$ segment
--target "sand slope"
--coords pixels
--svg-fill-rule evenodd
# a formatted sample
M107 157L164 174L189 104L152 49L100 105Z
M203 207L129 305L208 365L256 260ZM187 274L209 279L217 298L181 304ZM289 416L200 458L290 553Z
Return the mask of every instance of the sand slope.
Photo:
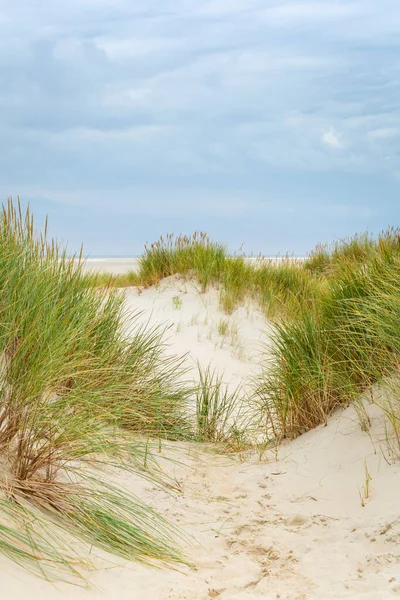
M255 306L240 307L233 315L225 315L219 308L219 290L212 289L204 293L200 293L200 286L188 281L181 280L176 277L169 277L161 282L157 288L144 289L139 295L136 289L132 288L125 292L127 305L132 314L139 314L135 322L159 326L165 329L165 339L168 345L168 353L179 356L187 355L186 365L192 378L197 376L197 361L204 367L211 363L218 372L224 375L224 381L232 389L241 384L246 384L259 373L261 356L270 343L267 324L263 315ZM228 329L223 335L218 331L221 323Z
M101 599L126 600L204 600L212 598L227 600L277 599L304 600L355 599L384 600L400 596L400 515L399 511L400 465L386 462L376 441L381 434L381 415L375 406L366 404L373 424L368 434L362 431L356 413L351 407L333 416L326 427L321 427L281 447L277 458L271 450L263 456L222 457L191 443L163 445L161 456L179 459L179 463L165 462L166 468L175 479L180 490L176 493L163 490L126 474L118 475L121 486L139 495L192 537L185 550L197 569L163 570L115 560L89 576L95 587L82 589L61 585L54 586L33 577L0 555L2 597L16 599L34 596L43 600ZM190 352L189 361L201 360L205 364L212 360L217 368L224 371L227 383L233 386L258 372L260 343L265 341L266 329L261 313L254 309L243 309L228 319L238 324L233 344L228 338L222 343L216 326L224 315L218 311L216 290L200 296L192 284L172 280L163 283L159 289L145 290L140 296L135 289L128 292L127 303L131 310L146 309L139 319L148 320L168 323L171 352ZM364 500L365 465L371 475L369 498ZM175 295L183 302L176 308Z

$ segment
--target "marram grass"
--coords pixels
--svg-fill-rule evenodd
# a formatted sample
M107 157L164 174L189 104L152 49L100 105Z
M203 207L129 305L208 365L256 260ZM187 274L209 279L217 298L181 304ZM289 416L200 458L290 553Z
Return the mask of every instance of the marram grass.
M198 363L199 379L199 383L196 392L197 437L200 442L225 442L229 438L234 421L235 414L240 410L242 403L240 399L241 392L240 388L230 393L226 384L224 384L222 378L210 365L204 369Z
M97 463L149 473L150 460L140 467L144 452L121 431L121 427L141 434L177 438L187 432L186 407L188 393L184 385L177 383L178 366L163 354L160 332L135 327L124 312L122 295L116 290L94 288L82 273L81 264L67 258L57 245L34 233L33 221L29 211L24 214L10 202L0 217L0 383L0 549L11 558L47 576L53 576L59 568L73 577L80 573L79 565L89 562L83 549L84 559L73 559L63 546L60 529L81 539L87 545L94 545L118 556L135 560L173 562L183 560L176 541L175 529L166 523L148 507L114 487L107 487L95 478L83 477L71 479L67 474L78 464ZM57 535L44 537L29 519L19 518L35 508L40 509L41 530L58 531ZM12 512L12 523L7 522Z
M214 242L203 232L196 232L190 236L168 234L150 245L146 245L143 254L139 260L139 267L137 275L137 284L145 287L159 283L164 278L175 275L191 278L198 281L204 293L212 284L220 289L220 304L225 313L230 314L249 299L258 303L270 319L284 317L298 310L299 305L311 301L323 285L318 277L309 269L303 269L301 262L288 258L278 262L260 258L250 260L242 255L229 256L225 246ZM112 282L113 285L119 285L117 276ZM121 286L125 285L121 279Z
M324 422L336 407L346 405L374 384L397 370L400 360L400 322L399 316L400 278L400 238L397 230L389 230L374 240L368 237L344 242L343 247L336 245L333 254L334 266L325 280L323 292L290 319L276 324L274 329L272 353L260 379L256 392L269 427L273 428L277 437L295 437L303 432Z
M255 392L263 414L276 437L293 437L325 421L332 411L358 397L361 392L396 368L399 352L392 313L396 309L399 290L398 274L400 251L400 230L390 227L375 238L367 232L330 245L318 245L303 262L289 258L281 261L249 260L242 256L229 256L224 245L213 243L205 233L176 237L169 235L146 247L140 262L138 281L143 286L157 284L161 279L175 274L196 279L204 292L210 284L219 288L221 308L229 315L249 299L257 303L269 319L275 322L272 351L268 349L269 356Z
M256 302L270 319L275 321L273 347L256 391L262 411L277 437L293 437L325 421L335 408L346 404L393 369L398 355L390 314L394 309L398 292L397 272L400 253L400 231L390 227L375 238L368 233L354 236L331 245L319 245L304 262L289 259L276 262L265 260L249 260L242 256L228 256L225 246L212 242L205 233L176 237L169 235L146 247L140 262L138 282L145 286L157 283L163 278L176 274L197 279L204 291L210 284L219 287L221 307L228 315L249 299ZM385 338L390 333L390 342Z
M157 284L161 279L175 274L196 276L204 290L211 283L219 280L221 269L226 253L224 246L215 243L203 232L195 233L190 237L181 235L175 238L173 234L168 234L165 239L161 236L159 240L150 245L146 245L142 256L139 261L139 281L145 285Z

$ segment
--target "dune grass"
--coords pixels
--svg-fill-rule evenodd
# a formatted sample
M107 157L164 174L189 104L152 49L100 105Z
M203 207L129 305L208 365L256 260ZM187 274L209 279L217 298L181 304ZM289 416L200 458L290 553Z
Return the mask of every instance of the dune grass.
M324 278L324 288L311 304L303 306L301 310L290 319L275 325L272 355L266 366L257 390L263 410L269 422L269 426L275 428L277 437L294 437L325 421L333 410L354 400L360 393L398 368L400 353L400 322L398 318L400 287L400 240L397 230L388 230L375 240L364 238L343 242L343 248L337 245L330 259L334 264L329 276Z
M142 256L139 260L139 271L138 276L141 284L147 286L157 284L163 278L177 274L188 276L195 276L200 283L204 291L210 283L220 280L221 271L226 255L226 249L222 245L212 242L204 232L196 232L191 236L180 235L176 237L172 234L168 234L164 240L163 236L158 240L150 245L146 245Z
M304 268L302 262L288 258L277 264L270 261L263 261L258 268L253 268L253 295L269 318L286 318L296 314L305 306L309 306L318 299L324 288L324 280L315 276Z
M175 438L183 436L188 429L186 404L189 390L178 382L179 361L164 357L160 331L138 328L124 312L122 294L117 290L93 288L93 280L83 275L80 263L66 257L55 242L45 240L47 235L36 236L29 209L25 214L10 201L0 216L0 372L0 551L47 577L60 569L74 580L80 570L77 565L89 563L87 549L92 544L120 557L136 560L174 562L183 560L176 542L175 529L137 499L91 475L87 467L101 464L151 475L149 468L143 465L143 444L133 441L128 429L141 434ZM67 535L78 536L82 543L82 558L74 556L63 544Z
M220 305L226 314L231 314L246 301L250 299L258 303L269 318L280 318L298 310L298 307L318 293L321 281L311 269L302 269L302 263L289 257L278 262L262 259L249 259L242 255L229 256L225 246L214 242L203 232L196 232L190 236L168 234L150 245L146 245L143 255L139 260L139 271L131 280L133 285L145 287L158 284L164 278L175 275L193 279L199 283L204 293L211 284L220 289ZM125 287L125 280L123 276L109 277L99 276L96 284L109 284L113 286Z
M175 237L170 235L147 247L140 261L138 281L145 286L157 283L164 277L175 274L196 279L205 291L210 284L219 287L221 308L229 315L248 300L257 303L269 319L275 321L273 349L256 392L263 412L278 437L293 437L325 421L332 410L353 400L362 391L396 368L398 352L395 342L396 332L386 324L394 322L390 315L396 305L399 284L397 277L400 248L400 231L390 227L375 238L368 233L357 235L330 245L318 245L303 262L288 257L278 262L263 259L251 260L243 256L229 256L224 246L215 243L204 233Z
M239 388L229 392L228 386L224 383L222 378L210 364L205 369L198 364L199 382L196 392L197 441L201 442L222 444L226 447L237 450L242 445L245 434L244 426L245 418L243 412L244 404L243 391Z
M124 288L134 286L140 285L140 280L137 273L133 270L128 270L127 272L122 274L116 275L108 273L94 273L94 272L90 274L90 279L94 287Z
M125 287L131 285L146 287L158 284L162 279L174 275L193 279L199 283L204 293L212 284L220 289L220 306L226 314L231 314L247 300L255 301L269 318L280 318L297 311L298 307L318 293L321 282L312 269L302 269L302 263L289 257L278 262L259 258L250 260L243 255L229 256L225 246L214 242L204 232L196 232L190 236L168 234L150 245L146 245L143 254L139 260L139 268L137 274L132 271L124 275L91 275L93 286Z
M145 261L153 265L153 279L148 279L147 271L139 270L139 276L146 284L162 278L165 273L192 276L203 282L203 291L210 283L219 286L221 307L229 315L248 299L257 302L269 318L275 320L274 339L272 353L256 391L263 411L277 438L294 437L325 421L336 407L345 405L358 397L361 392L397 368L400 348L396 340L400 338L396 319L391 315L397 308L400 285L400 233L398 229L390 228L375 238L367 233L349 238L329 246L319 245L304 262L289 258L280 261L250 260L243 256L229 257L222 246L213 244L205 234L185 238L187 260L183 266L179 259L180 254L179 243L171 236L146 249ZM187 250L201 239L203 244L202 259L195 264L193 260L194 252ZM216 263L214 247L219 249ZM214 387L207 381L208 389Z
M210 365L205 370L198 364L199 374L199 383L196 398L197 431L199 441L208 442L220 442L226 437L229 421L237 405L237 399L238 393L230 394L227 388L223 383L222 379Z
M400 233L397 228L392 227L380 233L376 239L369 233L358 234L340 241L337 241L332 244L319 244L308 256L304 264L304 268L319 275L333 276L344 267L345 269L358 267L366 264L374 258L384 253L392 255L399 253L399 237Z

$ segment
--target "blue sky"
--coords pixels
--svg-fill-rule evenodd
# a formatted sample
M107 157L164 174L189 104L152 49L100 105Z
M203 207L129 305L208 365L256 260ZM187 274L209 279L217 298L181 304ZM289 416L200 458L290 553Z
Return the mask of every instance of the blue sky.
M330 241L361 231L377 232L389 225L400 224L400 5L397 0L324 1L276 0L23 0L0 0L0 133L0 191L2 199L19 194L24 202L30 202L39 222L48 212L53 233L73 250L83 241L86 253L110 255L139 254L145 242L155 240L161 233L206 230L213 238L249 252L304 254L320 241Z

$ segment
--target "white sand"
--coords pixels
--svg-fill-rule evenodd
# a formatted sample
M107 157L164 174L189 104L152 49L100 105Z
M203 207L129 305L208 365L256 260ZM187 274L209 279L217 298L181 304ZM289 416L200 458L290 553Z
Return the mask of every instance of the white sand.
M179 457L180 464L167 463L167 467L180 483L183 492L176 494L161 490L128 474L118 476L122 487L133 491L193 537L193 545L187 547L187 555L196 565L196 571L182 566L180 570L157 569L116 560L114 568L102 568L90 576L94 588L82 589L61 584L54 586L34 577L0 555L1 581L1 598L21 600L27 597L43 600L91 600L103 598L115 600L203 600L214 598L225 600L321 600L352 599L385 600L400 596L400 515L399 510L400 464L387 464L374 440L381 434L380 415L375 406L368 406L373 421L369 434L362 432L354 410L350 408L332 417L327 427L321 427L280 448L278 460L271 451L260 461L258 457L223 457L205 451L193 444L176 443L163 450L163 454ZM268 341L266 322L257 310L243 308L227 320L236 325L237 332L223 339L217 331L219 321L226 318L218 309L218 292L199 294L193 284L176 281L173 277L156 289L145 290L140 295L133 289L127 292L127 303L131 310L144 310L139 319L167 325L171 350L177 354L188 353L193 375L196 359L205 365L211 361L232 387L258 373L260 361L260 344ZM365 480L365 463L372 477L370 497L361 502Z
M138 258L87 258L84 263L84 270L87 272L92 271L101 273L122 274L126 273L128 271L132 270L136 271L138 266Z
M242 307L229 317L219 309L219 292L213 289L204 294L200 293L200 287L188 281L184 281L172 276L162 281L157 288L144 289L139 295L134 287L126 292L129 309L134 313L138 313L138 322L161 326L166 329L165 338L169 347L168 352L178 356L187 355L187 365L192 377L196 377L198 360L203 367L211 364L224 377L224 381L232 390L240 384L245 384L259 372L260 359L263 348L269 344L268 328L262 313L254 307ZM221 325L227 327L227 331L223 336L218 332Z

